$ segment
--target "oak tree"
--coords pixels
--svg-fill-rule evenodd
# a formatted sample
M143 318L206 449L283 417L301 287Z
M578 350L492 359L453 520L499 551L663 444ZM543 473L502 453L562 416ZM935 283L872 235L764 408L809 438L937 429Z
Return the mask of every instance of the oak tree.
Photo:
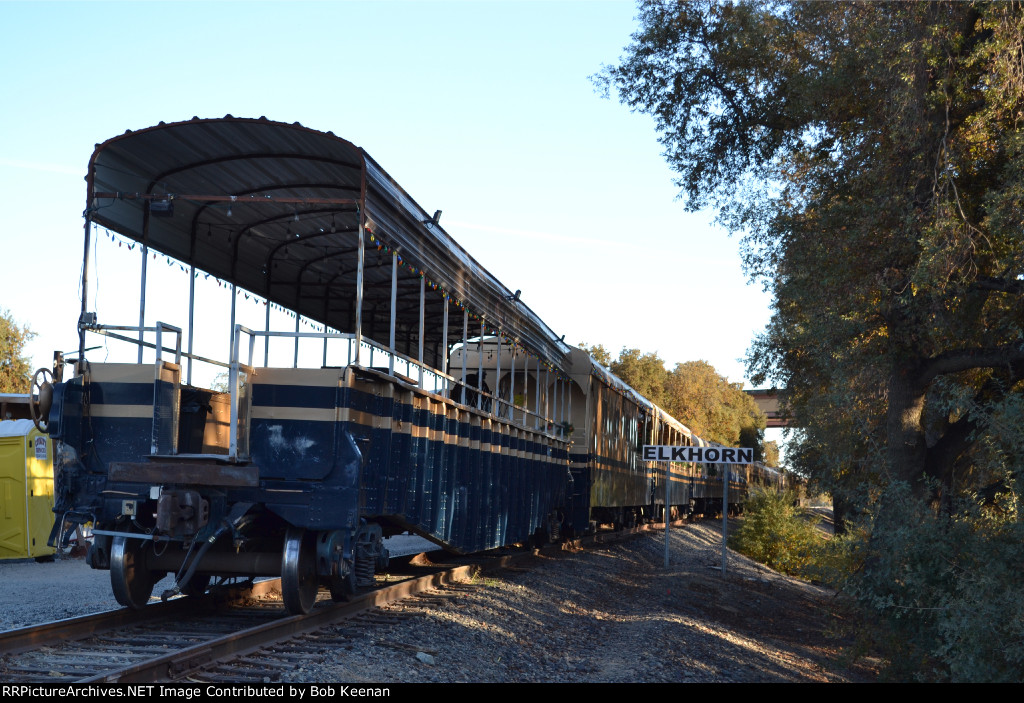
M7 309L0 308L0 393L28 393L31 380L31 362L24 352L24 345L34 337L34 333L26 326L20 326Z
M666 394L665 409L701 437L729 446L750 447L754 449L756 460L764 460L763 449L763 432L766 426L766 419L751 396L742 391L742 384L732 383L718 373L708 362L702 360L677 364L666 380Z
M639 27L619 64L605 69L597 81L633 108L651 114L689 208L717 207L721 223L742 234L745 265L775 295L772 321L750 350L750 370L788 392L788 409L799 427L786 459L811 474L844 505L862 508L867 538L854 553L861 561L844 585L883 627L895 678L1019 681L1024 674L1024 590L1018 575L1024 552L1024 124L1024 11L1020 2L742 2L642 2Z
M1024 280L1024 137L1024 66L1021 55L1024 16L1019 3L903 3L647 2L640 4L640 25L618 66L606 67L596 80L631 107L652 115L689 208L718 207L720 221L743 236L746 269L775 293L772 323L751 349L750 365L757 376L788 389L790 410L803 430L794 455L833 489L863 484L879 474L908 481L923 493L928 478L938 482L940 492L985 481L972 457L982 436L978 411L1020 391L1024 370Z
M678 363L670 373L656 352L643 352L638 349L623 348L614 360L602 345L590 346L581 343L580 346L635 390L656 404L685 425L701 438L729 446L749 447L755 449L755 458L760 461L764 459L764 441L765 417L751 397L742 391L742 384L731 383L705 361ZM772 455L775 466L778 461L777 448Z

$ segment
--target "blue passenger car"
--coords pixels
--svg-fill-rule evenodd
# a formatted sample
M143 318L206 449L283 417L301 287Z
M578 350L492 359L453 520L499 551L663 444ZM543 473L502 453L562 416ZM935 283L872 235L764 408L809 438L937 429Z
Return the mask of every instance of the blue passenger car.
M56 354L53 372L37 371L34 417L57 441L54 543L76 524L92 523L95 540L87 558L93 568L110 570L113 592L123 605L141 609L164 574L174 574L174 585L161 595L202 593L212 579L280 575L286 608L297 613L310 610L322 586L337 600L372 582L389 559L383 538L410 530L452 551L473 551L570 535L606 521L618 526L687 510L714 489L697 466L675 468L667 502L663 468L639 459L643 443L701 442L687 429L561 338L443 231L439 210L430 216L362 149L334 135L291 124L226 116L132 130L98 145L88 166L79 348L73 359ZM141 250L138 323L105 319L91 298L98 236ZM147 306L147 262L156 256L187 273L188 289L158 293L187 300L180 319L157 320ZM230 289L230 320L214 353L202 351L209 303L195 286L202 276ZM242 324L236 307L242 299L262 303L266 319ZM272 310L288 312L295 328L272 324ZM271 354L271 344L295 346L290 359ZM130 352L111 362L106 359L116 343ZM119 280L118 298L131 299L135 291ZM90 342L104 337L104 351L90 355Z
M163 573L175 574L174 592L199 593L214 577L280 575L288 610L307 612L322 585L337 598L368 583L389 558L381 538L409 530L454 551L473 551L529 540L562 510L571 488L567 437L560 427L567 409L556 404L568 382L564 360L570 349L531 311L444 232L437 213L428 216L363 150L340 138L297 125L229 117L156 126L119 136L96 146L87 175L83 300L73 377L64 382L62 357L36 403L38 419L61 444L54 540L75 523L93 522L95 541L88 558L92 567L110 570L114 593L125 606L143 607ZM140 246L143 258L159 255L189 271L187 319L160 322L146 317L146 264L141 267L139 324L110 324L90 305L90 253L101 227L110 238ZM194 280L202 273L232 287L231 322L222 356L202 356L193 349L205 302L196 298ZM100 335L139 348L135 363L101 363L87 354L87 336ZM485 387L481 350L503 342L515 350L500 369L506 387ZM236 324L235 303L242 291L263 301L268 314L263 330ZM295 340L293 364L271 363L270 339ZM271 309L288 309L296 318L295 330L271 330ZM299 341L323 343L323 358L299 357ZM201 367L222 371L226 388L199 381ZM478 369L465 366L469 348L475 348ZM449 363L456 348L464 351L459 369Z

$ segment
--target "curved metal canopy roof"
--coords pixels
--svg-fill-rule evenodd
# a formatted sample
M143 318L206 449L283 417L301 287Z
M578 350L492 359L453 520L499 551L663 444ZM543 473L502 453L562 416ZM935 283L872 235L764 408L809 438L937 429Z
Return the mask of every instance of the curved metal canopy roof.
M363 149L334 135L293 124L228 116L217 119L198 119L131 131L97 145L89 164L87 217L96 223L340 331L356 332L358 241L360 223L373 234L375 242L365 237L362 334L386 345L390 330L392 265L377 243L401 255L398 279L396 349L415 358L418 341L420 277L426 278L425 361L439 368L445 292L474 314L469 336L479 335L479 318L566 372L568 347L537 316L455 242ZM462 339L462 312L453 302L449 311L449 341Z

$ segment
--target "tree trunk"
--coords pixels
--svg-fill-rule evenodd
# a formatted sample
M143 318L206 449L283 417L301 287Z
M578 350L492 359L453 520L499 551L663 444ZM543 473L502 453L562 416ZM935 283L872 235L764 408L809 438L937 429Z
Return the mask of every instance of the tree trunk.
M894 364L888 383L887 438L888 461L891 478L907 481L916 495L925 496L927 492L923 480L926 465L927 449L923 421L923 413L926 396L925 389L915 381L916 375L909 365Z

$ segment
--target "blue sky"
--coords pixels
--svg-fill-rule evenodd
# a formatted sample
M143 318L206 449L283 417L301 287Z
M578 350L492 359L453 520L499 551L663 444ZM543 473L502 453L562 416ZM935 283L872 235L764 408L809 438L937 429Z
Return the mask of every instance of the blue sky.
M0 280L0 304L38 333L30 349L34 366L48 366L52 350L76 348L86 166L95 144L125 131L193 117L263 116L337 134L363 147L429 212L441 209L443 227L570 343L602 344L614 354L624 346L657 352L668 364L704 358L734 382L744 378L741 356L769 318L769 297L742 275L736 238L711 225L710 213L686 213L661 154L652 120L596 93L588 77L618 59L635 26L633 2L592 0L575 2L260 2L34 3L0 2L3 109L0 113L0 198L6 218L1 235L6 262ZM102 236L94 254L100 261L100 320L114 325L137 322L138 261Z

